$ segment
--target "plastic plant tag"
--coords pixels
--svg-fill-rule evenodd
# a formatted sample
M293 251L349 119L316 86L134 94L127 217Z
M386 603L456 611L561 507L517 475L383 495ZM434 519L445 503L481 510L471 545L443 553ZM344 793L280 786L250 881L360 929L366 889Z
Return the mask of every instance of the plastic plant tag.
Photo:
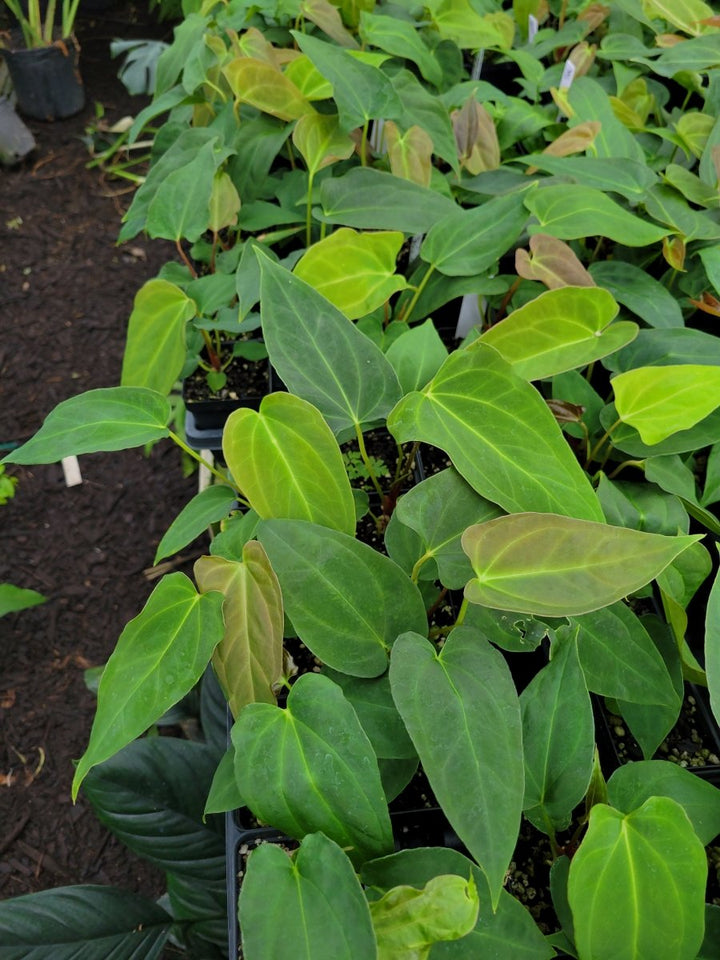
M569 89L575 76L576 68L575 64L569 59L565 63L560 83L560 89L565 90Z
M483 312L481 308L485 307L487 303L486 299L473 294L469 294L462 297L455 334L456 339L462 339L466 336L475 328L479 330L482 326L483 320Z
M537 18L532 14L528 14L528 42L533 43L538 31L539 25Z
M477 53L474 60L471 72L471 80L476 81L480 79L483 65L485 52L484 49L480 49Z

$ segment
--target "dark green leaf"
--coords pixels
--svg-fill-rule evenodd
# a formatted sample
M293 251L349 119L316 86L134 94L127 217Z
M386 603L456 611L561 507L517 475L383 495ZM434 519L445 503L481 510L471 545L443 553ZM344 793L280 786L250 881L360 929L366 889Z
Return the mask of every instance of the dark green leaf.
M219 484L210 486L193 497L180 512L164 535L159 544L153 561L156 565L161 560L177 552L196 538L212 524L226 518L237 496L230 486Z

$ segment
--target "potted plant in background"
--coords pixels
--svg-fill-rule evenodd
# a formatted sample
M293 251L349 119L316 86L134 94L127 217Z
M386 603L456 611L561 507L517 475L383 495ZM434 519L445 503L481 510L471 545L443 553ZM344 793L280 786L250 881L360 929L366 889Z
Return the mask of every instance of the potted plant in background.
M38 0L28 0L27 10L19 0L4 0L8 9L19 23L19 29L0 35L0 53L6 61L21 113L34 119L53 120L72 116L83 108L85 101L84 89L79 71L80 48L73 31L80 0L62 0L60 25L56 27L57 0L49 0L43 13Z

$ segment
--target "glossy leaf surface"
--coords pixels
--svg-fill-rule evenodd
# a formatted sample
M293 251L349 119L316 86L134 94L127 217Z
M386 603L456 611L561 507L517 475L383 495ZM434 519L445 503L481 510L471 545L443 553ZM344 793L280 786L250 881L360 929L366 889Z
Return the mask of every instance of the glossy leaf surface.
M204 593L216 591L226 597L223 606L224 634L213 653L213 664L217 677L235 718L246 704L257 701L275 703L273 686L282 676L282 653L284 622L282 596L277 578L261 545L256 541L250 541L243 547L242 562L227 560L221 557L202 557L195 563L194 572L199 589Z
M637 324L623 321L612 323L618 309L613 297L600 287L583 287L565 286L555 290L549 290L511 313L507 318L494 325L482 334L481 340L493 347L509 362L516 374L529 380L544 379L588 364L623 347L638 334Z
M338 686L322 675L309 673L301 676L291 688L285 709L264 704L252 704L245 708L233 727L232 740L235 750L235 769L240 791L253 813L263 821L298 839L320 830L345 849L355 864L392 850L392 833L387 806L374 753L353 709Z
M200 596L185 574L177 572L163 578L154 589L141 613L126 625L103 672L98 691L97 708L88 746L76 768L73 783L73 799L77 796L78 789L89 769L110 757L141 734L187 693L201 677L223 632L222 597L215 593Z
M269 955L278 960L377 960L377 948L367 901L350 862L338 845L321 833L311 833L305 837L298 851L291 858L279 845L263 844L250 855L241 890L239 909L243 954L249 960L267 960Z
M263 330L271 362L291 391L316 406L335 433L385 418L400 397L400 387L393 369L376 345L335 307L310 286L267 258L262 258L262 308Z
M341 228L313 245L300 259L294 269L294 274L315 289L338 308L348 319L356 319L366 315L382 305L394 294L407 286L404 278L396 273L396 260L404 238L402 233L382 231L359 233L350 228Z
M166 398L146 388L116 387L92 390L66 400L57 405L34 436L23 445L6 456L2 461L23 464L54 463L68 456L105 451L114 451L142 445L168 436L167 422L170 416L170 405Z
M524 789L519 702L505 661L501 654L469 628L461 627L452 631L439 655L433 645L415 633L403 633L396 642L391 659L390 678L393 697L419 755L434 792L454 829L479 863L488 879L494 908L498 904L505 873L517 839Z
M661 442L675 433L693 427L720 406L720 368L693 364L680 364L657 367L644 367L626 371L613 378L612 383L615 394L615 406L621 419L637 430L644 443L651 445Z
M604 607L639 589L655 577L681 552L702 537L696 535L668 537L563 516L533 513L517 513L468 528L462 538L463 548L470 558L476 577L465 587L465 594L471 602L496 608L554 617L575 616Z
M391 344L385 355L394 369L404 393L420 389L435 375L449 354L443 343L431 318L428 318L425 322L411 328Z
M185 336L185 323L195 315L195 304L178 286L163 279L155 278L144 284L136 294L128 325L127 338L123 359L121 382L122 386L146 387L164 395L170 393L182 370L186 355Z
M616 300L652 327L682 327L684 322L679 303L673 295L663 285L637 266L617 260L607 260L594 263L589 268L589 272L597 284L609 291Z
M236 497L234 490L229 486L221 484L214 484L197 494L186 504L163 536L158 546L154 559L155 565L161 560L177 552L190 543L212 524L225 518L232 508Z
M322 168L340 159L347 159L355 149L355 143L349 136L340 130L336 116L313 113L305 115L299 119L293 130L292 137L293 143L301 154L309 170L313 175Z
M236 98L278 118L287 121L295 120L303 116L314 112L312 106L295 85L276 68L268 62L250 57L239 57L227 65L223 71Z
M262 522L257 532L280 582L287 612L299 636L312 652L330 667L353 676L368 677L378 676L387 670L388 653L397 636L409 627L423 634L427 628L424 604L417 588L395 563L369 546L347 535L303 521L272 520Z
M241 407L229 416L223 432L223 454L235 481L254 511L263 519L278 518L309 520L353 535L355 528L355 510L351 487L337 442L322 415L313 405L293 394L278 392L264 397L258 411Z
M458 351L451 355L423 391L407 394L388 417L388 427L399 442L419 440L438 446L449 454L456 469L478 493L509 511L533 510L562 513L598 520L602 519L599 504L586 477L569 448L552 414L536 390L513 372L509 364L491 347L481 343L470 349Z
M574 920L576 944L580 958L612 958L616 960L635 960L639 957L661 956L666 960L694 960L703 938L704 922L704 897L707 868L704 850L681 806L668 797L652 797L639 808L626 815L600 803L592 808L588 832L570 865L568 894Z
M372 744L377 757L384 759L417 759L417 755L392 698L389 677L387 673L375 678L363 678L353 677L326 668L322 671L341 688L346 698L354 708L360 722Z
M711 707L716 720L720 715L720 575L716 575L707 603L706 609L704 647L705 651L705 666Z

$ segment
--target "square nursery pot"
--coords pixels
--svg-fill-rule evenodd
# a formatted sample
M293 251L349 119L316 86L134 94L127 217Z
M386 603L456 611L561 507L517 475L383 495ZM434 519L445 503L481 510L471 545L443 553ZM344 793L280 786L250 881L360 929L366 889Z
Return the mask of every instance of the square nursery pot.
M17 98L17 105L20 112L31 118L48 121L70 117L79 112L85 105L85 94L79 71L79 44L74 36L55 40L52 44L32 49L23 48L20 32L12 31L10 47L0 48L0 53L5 59Z
M248 376L243 377L241 372L236 381L232 379L217 396L208 394L206 384L203 397L203 375L192 375L183 381L182 395L186 411L186 438L189 445L195 450L206 449L216 451L221 449L222 434L226 420L232 412L243 407L258 409L264 396L271 392L286 389L272 369L268 359L246 363Z

